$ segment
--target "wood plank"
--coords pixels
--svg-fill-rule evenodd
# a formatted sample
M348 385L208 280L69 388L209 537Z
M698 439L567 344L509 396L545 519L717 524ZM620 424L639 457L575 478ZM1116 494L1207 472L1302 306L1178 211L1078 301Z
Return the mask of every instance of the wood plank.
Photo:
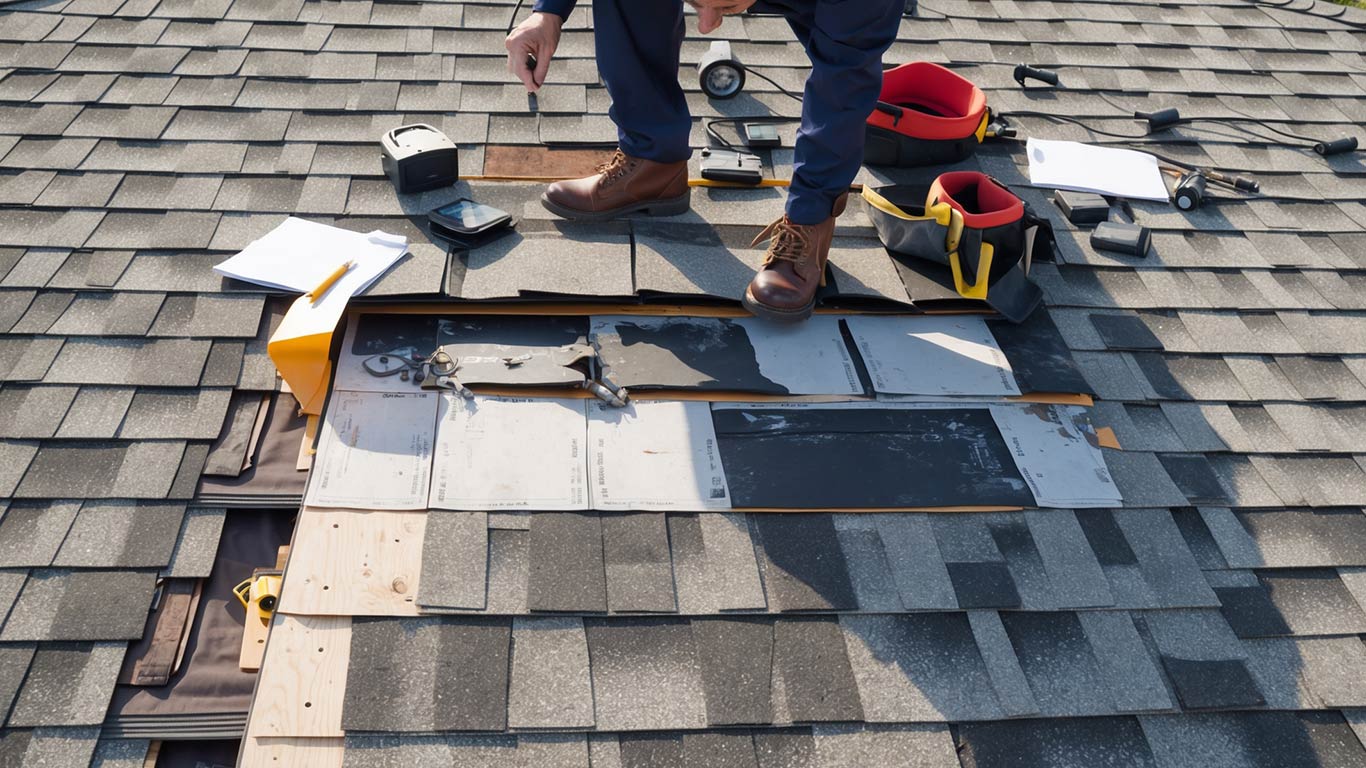
M350 649L351 620L347 617L285 616L277 613L274 617L251 709L247 733L252 737L342 737L341 720Z
M285 766L292 768L342 768L344 752L344 738L249 738L244 740L238 768L281 768Z
M239 668L244 671L255 671L260 669L271 624L260 621L253 610L248 610L244 623L242 641L239 650ZM274 569L260 568L253 569L252 578L253 582L263 575L282 576L283 562L288 546L281 546L277 552L277 565Z
M416 600L427 512L399 511L365 511L306 507L300 513L286 570L279 612L296 615L321 616L417 616Z

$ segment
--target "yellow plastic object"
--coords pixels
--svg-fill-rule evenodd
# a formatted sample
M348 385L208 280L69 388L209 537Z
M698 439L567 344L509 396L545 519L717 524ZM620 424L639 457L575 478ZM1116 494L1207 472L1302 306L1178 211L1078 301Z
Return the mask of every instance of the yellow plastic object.
M281 575L262 575L242 581L232 589L234 594L250 614L254 613L263 624L268 624L278 603L282 580Z
M301 412L320 416L331 374L330 351L334 334L346 306L339 302L326 302L315 306L306 295L294 301L268 345L268 352L272 361L300 404Z
M965 282L961 267L959 250L955 249L950 253L950 264L957 292L965 298L986 300L988 293L988 283L994 249L990 243L983 242L980 247L980 253L975 284L969 285Z

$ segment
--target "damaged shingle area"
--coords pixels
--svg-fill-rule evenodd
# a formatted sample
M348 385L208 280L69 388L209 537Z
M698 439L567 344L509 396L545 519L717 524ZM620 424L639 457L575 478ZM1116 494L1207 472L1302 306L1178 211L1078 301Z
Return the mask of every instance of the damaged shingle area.
M1366 169L1359 154L1321 155L1209 126L1187 125L1151 135L1166 155L1259 180L1260 200L1214 187L1200 211L1135 201L1125 215L1154 230L1154 251L1144 260L1097 251L1028 180L1023 151L993 142L951 169L988 171L1052 221L1060 256L1035 259L1032 275L1047 297L1038 321L1055 325L1099 401L1091 416L1124 447L1105 456L1126 500L1123 509L934 513L432 513L415 604L455 616L355 619L343 722L345 767L411 765L836 768L907 764L991 768L1359 766L1366 754L1366 264ZM461 175L545 176L546 148L601 151L614 138L585 6L569 20L535 116L503 62L512 2L394 2L390 0L29 0L0 6L0 766L143 766L149 742L100 735L128 644L141 636L158 580L209 577L230 503L291 507L297 488L196 499L201 472L223 489L274 461L292 470L303 428L256 454L249 444L287 408L265 346L288 304L210 269L293 214L363 232L379 229L409 236L414 251L372 287L370 298L401 301L629 298L665 302L733 302L762 255L748 241L781 211L782 190L694 190L691 215L585 226L558 223L538 205L539 183L479 181L400 199L380 171L376 139L398 124L428 122L460 144ZM1311 0L1290 5L1233 0L925 1L902 25L885 64L921 59L947 63L985 89L992 109L1073 117L1109 133L1141 133L1132 112L1177 107L1183 116L1258 117L1292 133L1334 139L1366 125L1366 12ZM797 106L757 76L738 99L709 103L697 88L693 65L717 36L730 38L739 58L788 88L801 89L808 61L790 28L777 17L736 17L705 37L688 11L680 74L703 143L702 118L795 115ZM887 261L857 201L837 230L826 297L833 306L884 305L952 291ZM451 253L422 234L423 213L462 195L491 203L519 218L518 234L469 253ZM1069 122L1017 116L1020 136L1115 142ZM1061 88L1018 87L1012 72L1023 61L1057 70ZM927 182L938 169L865 170L863 183ZM791 177L791 144L767 156L773 178ZM1012 360L1021 383L1046 373ZM1020 350L1038 337L1002 327Z

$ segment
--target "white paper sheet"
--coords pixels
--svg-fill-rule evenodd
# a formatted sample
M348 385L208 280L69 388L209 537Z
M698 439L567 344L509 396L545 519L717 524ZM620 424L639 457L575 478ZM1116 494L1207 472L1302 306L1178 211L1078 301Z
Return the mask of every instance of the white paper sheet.
M1031 185L1035 186L1092 192L1134 199L1166 201L1170 198L1154 155L1133 150L1098 146L1068 141L1058 141L1029 138L1027 144Z
M900 395L951 396L1008 396L1021 394L1011 367L983 318L972 316L850 316L846 321L878 393Z
M590 401L588 433L592 508L600 510L652 510L701 511L731 508L730 497L707 402L635 401L625 408L613 408L597 401Z
M1039 506L1063 508L1112 507L1122 503L1122 497L1110 474L1100 450L1094 442L1085 409L1079 407L1036 404L991 405L992 415L1014 457L1019 470L1030 487Z
M543 511L588 509L586 440L587 436L587 400L484 397L466 399L452 393L440 393L430 508L477 511L523 508Z
M438 399L435 393L394 394L334 391L328 404L313 465L306 503L312 506L394 510L425 509L429 491L432 460L432 450Z
M214 267L214 271L225 276L279 289L304 293L311 291L348 260L356 264L325 293L324 302L339 296L348 299L366 289L407 251L406 237L381 232L359 233L290 216L273 230L250 244L242 251Z

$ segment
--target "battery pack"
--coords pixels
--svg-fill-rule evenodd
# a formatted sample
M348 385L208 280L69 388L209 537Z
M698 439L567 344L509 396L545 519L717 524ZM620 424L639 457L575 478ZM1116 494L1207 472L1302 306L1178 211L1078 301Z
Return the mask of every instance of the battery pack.
M1102 196L1092 193L1062 190L1056 190L1054 196L1054 202L1073 225L1080 226L1089 226L1106 221L1109 217L1110 207L1108 202Z
M1147 256L1151 243L1151 234L1148 228L1134 224L1111 222L1101 222L1091 234L1090 243L1094 248L1142 258Z
M709 148L702 150L700 158L701 175L704 179L756 185L763 181L762 162L760 157L754 154L723 149Z

